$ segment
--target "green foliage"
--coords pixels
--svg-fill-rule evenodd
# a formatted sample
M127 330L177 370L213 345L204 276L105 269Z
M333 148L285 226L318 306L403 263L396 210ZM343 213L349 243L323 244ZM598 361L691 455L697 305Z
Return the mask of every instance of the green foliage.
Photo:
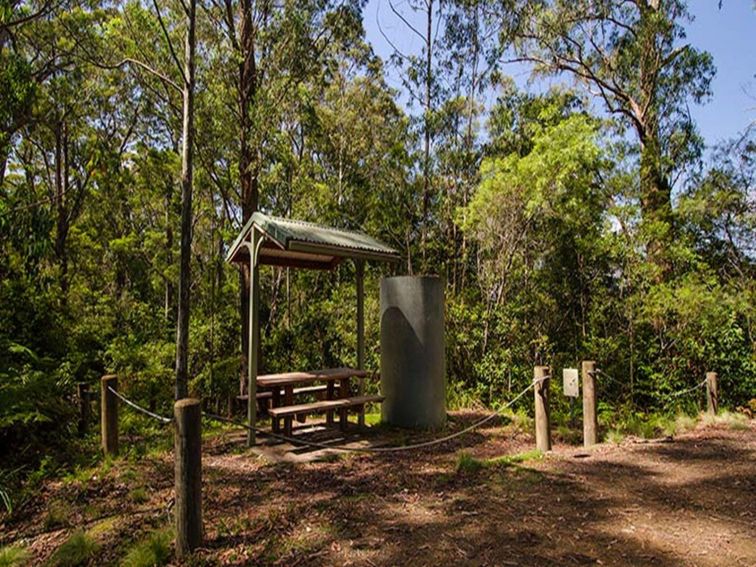
M76 567L85 564L93 559L99 548L99 544L95 541L93 537L81 530L77 530L56 549L46 564L49 567Z
M682 37L686 13L683 1L665 2L652 18L630 5L607 3L605 17L583 26L587 2L515 2L517 10L489 11L483 3L440 3L434 16L443 22L433 51L393 57L403 90L390 87L385 64L365 39L360 2L250 3L257 70L251 85L240 86L240 14L213 2L200 12L197 78L189 370L191 392L220 413L233 404L240 385L241 282L237 268L223 262L227 248L250 211L244 180L255 187L261 211L364 231L393 245L403 256L400 265L366 267L366 368L379 371L379 280L388 274L437 273L445 278L448 407L501 407L531 383L534 364L575 367L584 358L599 362L600 422L642 436L679 429L670 416L700 409L701 390L675 398L674 393L697 385L709 369L719 372L722 407L742 406L756 393L756 313L754 173L754 128L712 155L710 167L700 162L700 144L686 104L707 97L712 68L709 56L687 43L668 59ZM0 41L0 400L0 500L17 510L43 479L76 466L95 467L94 437L76 439L76 383L88 383L94 393L102 373L117 372L121 391L142 405L169 416L173 399L179 246L180 98L174 61L164 35L180 44L186 16L178 3L161 6L164 28L149 4L92 2L85 5L56 3L13 29L13 42ZM265 267L261 270L261 372L356 364L355 265L344 261L332 273ZM509 47L527 56L569 57L579 45L592 71L630 97L603 93L608 112L593 116L594 99L576 89L523 92L497 66ZM172 442L160 425L126 409L121 415L122 432L133 440L123 452L134 460ZM648 215L648 172L657 173L655 196L672 189L671 176L694 165L669 200L650 207L670 213L660 220ZM567 400L554 395L554 423L571 437L576 413ZM526 395L511 411L512 427L530 431L531 399ZM31 4L0 2L0 23L33 14ZM656 80L640 84L640 64L649 53L662 56ZM653 113L639 120L628 100L645 96ZM628 127L649 141L642 150L630 141ZM536 66L541 73L554 71L549 59ZM160 74L152 73L125 60L140 60ZM653 251L663 241L663 262Z
M543 458L543 453L537 449L524 452L485 459L478 459L466 452L461 452L458 456L455 470L457 474L471 474L488 467L505 467L529 461L537 460Z
M13 545L9 546L0 547L0 567L21 567L29 564L31 559L31 555L28 550L20 546Z
M48 531L68 526L70 511L68 503L56 500L51 502L48 504L44 522L45 529Z
M168 564L171 557L172 549L173 533L171 529L166 528L151 532L132 546L120 563L121 567L156 567Z
M149 500L149 495L145 487L136 487L129 492L128 497L130 501L136 504L143 504Z

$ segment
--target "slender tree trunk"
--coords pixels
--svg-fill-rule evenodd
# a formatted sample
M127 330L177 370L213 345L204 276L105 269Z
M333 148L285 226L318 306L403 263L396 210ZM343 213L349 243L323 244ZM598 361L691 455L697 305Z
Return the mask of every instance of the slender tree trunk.
M254 102L257 86L255 54L255 38L253 24L253 8L251 0L241 0L239 6L239 46L242 58L239 68L238 97L240 120L239 140L240 145L239 173L241 188L242 225L246 223L258 207L259 194L258 187L258 174L259 168L251 142L252 126L250 115L250 107ZM240 271L241 357L240 380L240 394L245 395L247 387L249 336L249 307L250 273L248 263L242 263Z
M67 204L68 192L68 173L67 128L64 121L58 124L55 133L55 187L56 223L55 252L59 269L59 282L61 294L61 304L67 305L68 283L67 237L69 229L69 216Z
M171 213L173 198L173 182L169 180L166 184L165 205L165 235L166 257L166 265L169 266L173 263L173 250L174 240ZM169 278L165 278L165 287L164 310L166 321L173 321L174 287L173 281Z
M195 53L196 0L189 0L188 9L188 27L185 39L185 49L183 99L182 174L180 268L177 326L176 369L176 387L175 396L177 400L188 397L188 361L190 294L191 274L190 270L192 231L193 154L194 122Z
M3 185L4 179L6 171L7 163L9 156L10 144L0 144L0 189Z
M423 269L425 269L427 250L427 235L429 220L430 196L431 187L430 178L430 143L431 139L430 126L432 75L432 52L433 38L432 34L433 14L433 0L427 0L426 38L426 71L425 82L424 127L423 188L422 222L421 241Z

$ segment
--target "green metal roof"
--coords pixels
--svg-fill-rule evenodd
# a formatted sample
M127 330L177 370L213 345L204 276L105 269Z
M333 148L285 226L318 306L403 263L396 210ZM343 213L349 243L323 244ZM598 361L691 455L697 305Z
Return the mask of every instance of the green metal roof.
M362 232L331 228L308 222L275 217L256 212L250 218L232 245L226 259L230 262L239 262L248 257L248 250L244 243L250 241L250 235L253 227L261 231L264 236L264 240L260 250L260 263L265 264L326 269L334 268L343 258L353 258L384 261L397 261L401 258L396 250Z

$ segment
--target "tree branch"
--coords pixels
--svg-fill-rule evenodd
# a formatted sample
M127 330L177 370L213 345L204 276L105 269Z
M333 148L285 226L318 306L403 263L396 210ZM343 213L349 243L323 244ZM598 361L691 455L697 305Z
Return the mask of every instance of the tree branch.
M174 62L177 66L180 75L185 85L188 85L188 79L185 74L183 66L178 57L175 51L167 29L165 25L158 5L157 0L153 0L153 3L158 21L168 46L169 51Z

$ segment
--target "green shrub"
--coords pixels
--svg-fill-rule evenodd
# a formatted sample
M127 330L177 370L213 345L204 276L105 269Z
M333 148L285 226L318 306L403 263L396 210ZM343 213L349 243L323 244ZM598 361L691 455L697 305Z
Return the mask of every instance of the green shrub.
M159 566L167 564L171 556L171 546L173 538L173 533L171 529L167 529L157 530L152 532L145 537L134 544L120 563L121 567L150 567Z

